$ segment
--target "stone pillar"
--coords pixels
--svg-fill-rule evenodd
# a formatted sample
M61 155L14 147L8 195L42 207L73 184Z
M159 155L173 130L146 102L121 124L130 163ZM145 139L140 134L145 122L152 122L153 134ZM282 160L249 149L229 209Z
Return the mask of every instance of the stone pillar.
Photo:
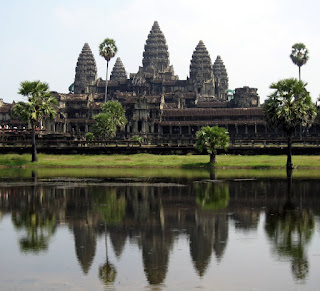
M142 120L142 133L145 134L146 132L146 120Z
M133 134L137 134L138 132L138 121L133 121Z

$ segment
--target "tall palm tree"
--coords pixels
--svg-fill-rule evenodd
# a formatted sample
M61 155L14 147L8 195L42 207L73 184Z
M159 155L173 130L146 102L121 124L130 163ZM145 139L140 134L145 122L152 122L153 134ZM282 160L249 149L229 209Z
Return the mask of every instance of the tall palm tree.
M282 127L287 137L287 143L288 147L287 154L287 169L293 169L291 148L292 146L292 138L295 132L295 128L301 125L304 127L310 127L316 116L316 107L311 98L306 88L307 83L301 81L293 78L281 80L279 82L271 84L270 88L276 90L275 92L271 94L265 102L264 111L267 123L272 127Z
M99 54L107 61L106 78L105 97L105 103L107 100L107 95L108 77L108 67L110 59L114 57L117 51L117 47L114 40L112 39L106 38L99 46Z
M297 43L292 46L292 52L290 55L290 57L294 64L298 66L299 68L299 80L301 80L301 66L303 66L307 62L309 58L309 54L308 50L304 44L302 43Z
M49 88L49 84L38 81L25 81L20 83L20 87L18 93L28 98L28 102L18 102L14 107L12 112L13 116L26 122L30 123L32 131L32 162L38 161L37 155L36 142L35 138L36 136L36 128L44 119L48 118L53 119L56 114L56 108L53 106L57 104L57 100L50 95Z

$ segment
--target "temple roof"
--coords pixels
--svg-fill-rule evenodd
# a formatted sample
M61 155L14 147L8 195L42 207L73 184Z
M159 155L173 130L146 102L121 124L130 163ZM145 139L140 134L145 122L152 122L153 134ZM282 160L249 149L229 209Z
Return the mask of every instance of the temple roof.
M210 56L202 40L200 40L193 53L190 66L190 79L196 81L202 81L212 80L213 78L212 64Z

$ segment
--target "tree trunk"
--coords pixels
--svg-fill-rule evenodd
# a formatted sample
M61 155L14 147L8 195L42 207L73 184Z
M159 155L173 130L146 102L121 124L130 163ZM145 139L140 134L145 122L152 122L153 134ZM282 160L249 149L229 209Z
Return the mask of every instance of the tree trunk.
M216 157L215 153L211 153L210 156L210 163L213 167L214 166L216 161Z
M212 167L211 166L209 170L210 176L210 180L215 180L215 169Z
M299 81L301 81L301 67L299 65Z
M107 101L107 94L108 80L108 66L109 62L107 60L106 78L106 82L105 93L105 104Z
M37 162L38 160L37 156L36 141L36 124L32 123L32 162Z
M287 163L286 168L287 166L287 171L291 169L291 170L293 169L292 158L292 138L291 136L292 135L288 136L287 147Z

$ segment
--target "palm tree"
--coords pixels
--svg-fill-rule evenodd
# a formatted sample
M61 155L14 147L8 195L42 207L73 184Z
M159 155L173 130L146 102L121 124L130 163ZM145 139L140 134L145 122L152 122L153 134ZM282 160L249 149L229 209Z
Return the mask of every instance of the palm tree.
M106 78L105 97L105 103L107 100L107 95L108 77L108 67L110 59L114 57L117 51L117 48L114 40L112 39L106 38L99 46L99 54L107 61Z
M28 98L28 102L18 102L14 107L12 112L13 116L26 122L30 123L32 131L32 162L38 161L35 137L36 135L36 127L46 118L54 119L57 110L53 107L58 103L56 99L50 95L49 88L49 84L38 81L25 81L20 83L20 87L18 93Z
M290 55L290 57L294 64L298 66L299 68L299 80L301 80L301 66L303 66L307 62L309 58L309 54L308 50L304 44L302 43L297 43L292 46L292 52Z
M211 127L209 126L205 126L207 127L202 127L196 134L196 148L202 153L205 149L210 155L210 165L214 165L216 161L217 148L223 148L226 150L229 144L229 135L226 129L222 127L215 126Z
M277 90L272 94L271 94L265 102L264 111L267 123L272 127L282 127L287 137L287 143L288 147L287 154L287 169L293 169L291 148L292 146L292 138L296 127L301 125L304 127L310 127L316 116L316 107L311 98L308 91L305 89L308 84L296 79L292 78L281 80L276 83L271 84L270 88Z

